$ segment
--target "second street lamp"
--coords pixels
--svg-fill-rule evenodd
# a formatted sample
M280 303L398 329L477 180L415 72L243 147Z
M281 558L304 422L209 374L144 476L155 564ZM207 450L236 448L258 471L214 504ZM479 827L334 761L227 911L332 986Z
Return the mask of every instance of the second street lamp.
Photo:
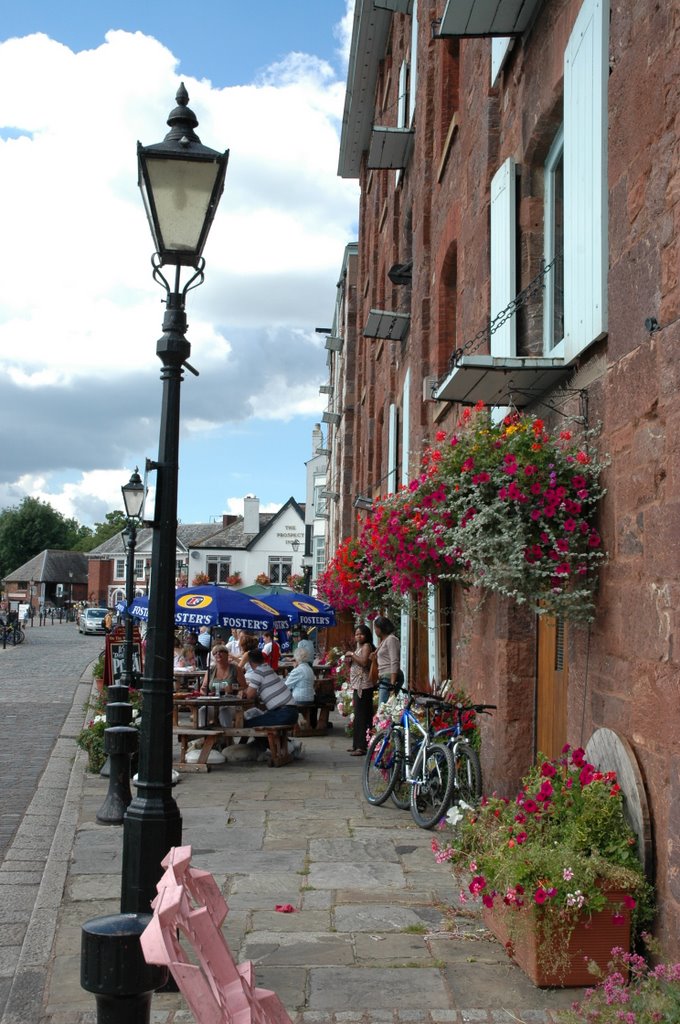
M136 468L128 483L121 488L125 506L127 521L123 536L126 546L126 602L124 656L123 668L118 680L108 687L106 710L107 726L104 736L104 748L109 760L109 785L107 795L96 815L97 822L106 825L119 825L123 823L125 811L131 800L130 783L130 767L131 757L138 749L138 730L131 726L133 709L129 701L130 688L137 681L133 669L133 620L127 611L134 597L134 571L137 528L141 518L146 491Z
M158 462L150 466L157 472L151 567L151 578L145 666L142 682L142 705L137 792L125 813L124 826L121 907L122 912L146 912L156 894L156 884L162 874L161 863L171 846L181 845L181 817L172 793L172 715L174 616L180 404L180 389L184 367L195 373L188 361L191 347L185 337L187 326L185 303L187 291L203 282L204 261L202 253L224 185L228 156L203 146L194 130L199 123L188 105L188 93L182 83L167 122L171 129L162 143L146 147L138 145L139 181L156 250L152 261L154 278L167 292L162 336L157 343L163 386ZM174 281L170 285L160 270L165 265L175 266ZM192 268L194 272L180 288L181 267Z

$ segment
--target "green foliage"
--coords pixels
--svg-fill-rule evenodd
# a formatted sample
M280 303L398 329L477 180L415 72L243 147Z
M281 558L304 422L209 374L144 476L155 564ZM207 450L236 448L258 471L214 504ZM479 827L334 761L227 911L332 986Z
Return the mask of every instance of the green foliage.
M122 531L125 527L127 522L125 514L122 510L115 510L105 515L105 521L95 523L94 530L87 527L81 527L82 537L73 549L86 552L92 550Z
M516 798L485 797L478 809L452 809L447 817L455 832L450 844L432 843L437 862L451 861L455 873L472 873L469 891L489 908L497 902L513 910L530 906L538 916L544 936L558 932L564 949L578 918L605 909L607 890L625 892L623 907L632 911L631 918L636 929L650 921L653 911L653 897L636 854L636 839L624 816L622 795L614 772L601 773L585 760L583 750L566 748L560 758L551 762L539 754L537 765L528 773ZM624 920L619 909L614 916Z
M107 691L103 691L85 705L85 711L90 714L84 726L76 738L76 744L88 753L88 771L97 774L105 764L106 756L104 749L104 733L107 727L106 716ZM130 689L130 702L133 707L132 725L139 727L141 719L141 693L136 690Z
M12 572L45 549L73 550L82 538L85 527L80 526L75 519L67 519L47 503L35 498L26 496L19 505L3 509L0 513L0 575L4 576Z

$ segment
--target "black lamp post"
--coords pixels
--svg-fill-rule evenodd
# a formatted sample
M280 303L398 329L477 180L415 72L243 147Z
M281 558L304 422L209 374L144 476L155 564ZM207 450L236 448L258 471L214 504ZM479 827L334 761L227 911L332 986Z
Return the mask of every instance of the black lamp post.
M182 83L167 122L171 129L161 144L144 147L138 144L139 182L156 250L152 260L154 278L167 292L162 336L157 343L163 386L158 462L149 466L157 471L151 566L153 585L150 592L145 669L142 681L143 708L141 722L137 792L125 814L124 827L121 911L145 913L156 894L156 885L162 873L161 862L170 848L181 844L181 817L172 793L172 715L174 614L180 402L180 389L184 367L195 373L188 361L191 347L185 337L187 326L185 303L187 291L203 282L204 261L202 253L224 185L228 156L203 146L194 130L199 122L187 105L189 97ZM171 286L161 272L163 265L175 266L174 281ZM192 268L194 272L180 288L181 267Z

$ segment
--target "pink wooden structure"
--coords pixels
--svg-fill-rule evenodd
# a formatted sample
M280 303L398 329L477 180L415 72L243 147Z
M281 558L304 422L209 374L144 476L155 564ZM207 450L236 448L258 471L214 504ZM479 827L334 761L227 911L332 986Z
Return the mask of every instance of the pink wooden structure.
M141 936L142 949L147 963L167 965L198 1024L291 1024L290 1018L274 992L256 987L252 962L236 964L220 928L228 912L228 907L211 873L190 867L191 846L172 848L161 864L166 870L157 886L158 895L153 902L153 918ZM193 957L189 960L181 942L182 938L193 948Z

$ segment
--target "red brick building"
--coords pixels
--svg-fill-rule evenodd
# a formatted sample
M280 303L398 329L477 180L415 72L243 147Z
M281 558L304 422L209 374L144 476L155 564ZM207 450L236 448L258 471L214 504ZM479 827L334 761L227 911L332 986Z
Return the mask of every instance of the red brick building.
M596 620L587 628L539 618L508 600L492 599L471 616L455 587L442 585L431 599L429 623L401 621L403 655L411 678L456 677L477 698L498 704L498 712L484 733L483 760L487 788L509 793L539 749L554 754L565 741L585 745L594 730L607 726L630 745L640 769L651 813L660 908L658 931L668 950L680 955L680 760L678 651L675 643L680 570L678 413L674 406L680 365L680 4L598 0L357 0L338 173L358 179L361 190L358 249L346 251L329 351L328 490L340 496L330 504L329 538L337 543L356 498L376 498L413 478L423 443L454 426L464 402L528 408L556 426L572 417L603 423L600 447L610 455L600 526L610 557L601 577Z

